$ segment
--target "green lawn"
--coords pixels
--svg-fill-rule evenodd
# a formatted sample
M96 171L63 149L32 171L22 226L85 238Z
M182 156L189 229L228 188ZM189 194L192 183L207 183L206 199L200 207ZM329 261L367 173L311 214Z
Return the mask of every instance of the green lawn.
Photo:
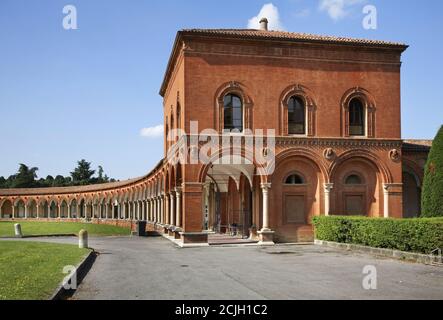
M55 222L38 222L30 221L28 222L19 222L21 225L23 234L26 236L39 235L73 234L78 234L80 230L84 229L87 230L90 236L110 236L129 235L130 231L129 229L107 225L101 225L86 223ZM15 222L0 222L0 237L11 237L15 236L14 227Z
M63 268L70 265L77 266L88 253L89 249L80 249L74 245L67 245L31 242L0 241L0 300L39 300L48 299L54 292L56 288L60 285L66 274L63 274Z

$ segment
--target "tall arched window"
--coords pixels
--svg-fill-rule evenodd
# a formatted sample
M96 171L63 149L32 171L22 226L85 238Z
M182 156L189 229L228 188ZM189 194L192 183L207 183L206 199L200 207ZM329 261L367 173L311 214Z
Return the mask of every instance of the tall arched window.
M306 127L305 106L304 101L299 97L291 97L288 103L288 134L299 134L301 135L306 134Z
M180 129L181 129L181 109L180 104L177 104L177 128Z
M243 129L243 104L241 98L233 94L229 94L224 97L224 131L229 132L236 130L242 133Z
M349 106L349 134L352 136L365 136L365 112L363 104L359 98L355 98L350 101Z

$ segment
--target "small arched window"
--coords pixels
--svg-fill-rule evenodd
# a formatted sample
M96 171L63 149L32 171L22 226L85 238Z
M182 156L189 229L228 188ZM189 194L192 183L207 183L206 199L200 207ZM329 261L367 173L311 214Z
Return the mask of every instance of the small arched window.
M181 129L181 109L180 104L177 104L177 128L180 129Z
M365 116L364 107L362 101L357 98L353 98L349 103L349 134L352 136L365 136Z
M243 104L241 98L233 94L229 94L224 97L224 131L229 132L233 131L237 131L242 132L243 130Z
M345 183L347 185L362 185L363 183L361 177L355 174L351 174L346 178Z
M306 127L305 106L304 101L299 97L291 97L288 103L288 134L297 134L301 135L306 134Z
M303 179L300 175L296 174L293 174L286 178L285 184L290 185L297 185L304 184L304 180Z

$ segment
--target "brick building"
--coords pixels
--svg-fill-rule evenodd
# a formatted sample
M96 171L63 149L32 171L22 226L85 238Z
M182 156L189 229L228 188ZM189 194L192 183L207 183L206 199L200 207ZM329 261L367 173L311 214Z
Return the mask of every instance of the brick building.
M408 48L404 44L370 40L330 37L267 30L267 21L262 19L261 30L217 29L196 29L178 31L160 92L163 98L165 136L163 160L148 175L130 181L83 187L15 190L0 190L0 218L5 219L62 219L71 220L88 218L97 223L128 224L138 220L148 220L148 228L162 233L184 246L207 244L213 235L228 234L235 238L257 239L262 243L311 241L313 237L311 218L317 215L357 215L400 218L418 216L420 211L420 191L424 167L431 141L402 141L401 133L400 69L402 53ZM205 142L213 139L230 143L228 149L220 143L211 149L205 162L190 162L193 153L204 154ZM272 170L257 161L257 153L271 161ZM263 135L274 137L260 145L254 139ZM175 135L177 129L183 130L180 135ZM206 134L200 134L207 129L212 129Z

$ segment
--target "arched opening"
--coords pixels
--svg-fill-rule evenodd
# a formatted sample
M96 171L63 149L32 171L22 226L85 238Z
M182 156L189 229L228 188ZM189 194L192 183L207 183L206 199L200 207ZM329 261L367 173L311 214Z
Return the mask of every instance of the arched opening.
M22 219L25 218L25 210L26 212L25 204L23 200L19 200L16 204L15 206L16 208L15 213L15 217L18 218Z
M37 218L37 204L35 200L30 200L28 204L28 218Z
M66 201L64 200L63 200L61 205L60 208L60 218L64 218L64 219L68 218L68 206Z
M11 201L7 200L3 202L1 208L1 218L4 219L11 219L13 214L13 206Z
M83 199L81 199L79 205L79 216L81 219L85 219L86 217L86 207L85 200Z
M306 109L305 104L302 98L295 96L289 99L288 104L288 134L293 135L302 135L306 134Z
M74 199L73 201L72 199L70 206L71 218L76 219L78 216L77 208L78 209L77 201Z
M39 205L39 217L44 218L49 218L49 205L47 201L45 200L43 200Z
M220 235L220 239L214 239L215 236L210 236L210 241L223 241L221 239L228 241L247 239L250 237L250 230L253 225L259 226L259 222L254 217L254 200L257 195L255 191L261 188L253 188L255 167L253 163L241 156L236 155L229 159L222 157L209 166L203 184L202 208L203 214L203 230L208 230Z
M359 98L353 98L349 103L349 134L352 136L365 136L365 110L364 106L362 102Z
M243 104L242 100L239 96L232 94L227 94L224 98L224 128L223 126L225 132L243 132Z
M58 209L57 204L53 201L51 201L49 208L49 217L52 218L58 218Z

